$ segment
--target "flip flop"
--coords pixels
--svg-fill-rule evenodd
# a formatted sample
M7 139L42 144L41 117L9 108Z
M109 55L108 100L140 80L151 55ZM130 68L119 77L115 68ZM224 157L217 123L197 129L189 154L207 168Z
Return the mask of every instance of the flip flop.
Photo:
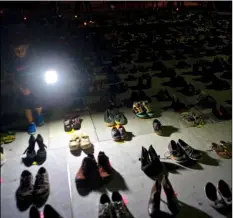
M85 133L81 133L80 139L81 141L80 142L80 146L83 150L86 149L90 148L91 146L90 140L88 135Z
M80 139L78 135L73 135L71 139L70 140L69 145L70 151L78 150L80 146Z

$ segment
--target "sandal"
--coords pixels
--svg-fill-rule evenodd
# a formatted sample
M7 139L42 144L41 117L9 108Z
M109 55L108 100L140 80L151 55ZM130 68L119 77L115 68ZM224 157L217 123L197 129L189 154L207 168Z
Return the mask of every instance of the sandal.
M80 145L82 149L87 149L91 147L91 145L89 137L86 133L82 133L80 137L81 138Z
M220 144L214 143L213 142L209 150L207 151L215 151L218 156L225 159L231 159L232 157L232 153L233 152L229 151L229 149L226 143L223 144L222 142L224 141L221 141Z
M183 150L189 158L190 159L195 161L199 160L202 156L200 152L200 151L197 150L193 148L182 140L180 139L178 139L178 143L179 145Z
M78 135L73 135L71 139L70 140L69 146L70 150L71 151L78 150L80 146L80 139Z

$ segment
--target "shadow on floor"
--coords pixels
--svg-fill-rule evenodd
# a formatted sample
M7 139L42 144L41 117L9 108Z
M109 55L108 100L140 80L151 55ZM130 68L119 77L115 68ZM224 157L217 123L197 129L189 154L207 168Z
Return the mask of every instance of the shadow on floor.
M169 137L174 133L179 131L179 129L175 127L169 125L167 126L162 126L162 132L161 136L165 137Z
M205 152L204 151L200 151L202 154L202 159L199 160L200 163L207 165L215 166L219 166L219 160L217 159L215 159L210 156Z
M135 138L135 135L131 132L127 132L127 139L124 141L131 141L134 136Z
M177 171L180 170L186 170L186 168L181 165L176 164L168 162L162 162L166 168L169 173L176 174L181 174Z
M185 162L187 163L182 164L184 167L196 170L203 170L203 168L199 163L198 161L188 160L190 161Z

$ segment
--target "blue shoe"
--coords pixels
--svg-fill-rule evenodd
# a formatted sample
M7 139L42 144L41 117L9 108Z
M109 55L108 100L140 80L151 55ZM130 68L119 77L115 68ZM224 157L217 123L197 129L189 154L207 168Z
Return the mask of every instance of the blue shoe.
M32 135L36 133L36 127L35 123L31 123L28 128L28 134Z
M38 115L36 120L36 124L37 126L41 126L44 125L44 119L43 115Z

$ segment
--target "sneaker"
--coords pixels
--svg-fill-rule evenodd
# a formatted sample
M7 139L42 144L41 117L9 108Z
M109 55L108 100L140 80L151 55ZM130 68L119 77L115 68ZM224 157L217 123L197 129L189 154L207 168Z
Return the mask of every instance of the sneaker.
M157 180L156 178L154 185L153 184L152 188L149 201L148 206L148 212L150 217L157 217L160 211L160 204L161 188L161 183L158 178Z
M38 209L34 206L33 205L30 209L29 214L29 218L40 218L40 213Z
M72 131L73 127L72 123L70 119L65 119L63 122L64 126L64 130L65 132L69 132Z
M176 215L179 211L180 210L177 199L175 195L175 193L171 184L167 176L164 176L162 182L163 188L167 198L167 205L169 209L172 213L174 215Z
M114 191L112 194L112 203L113 207L116 217L117 218L123 218L121 217L127 218L131 218L131 216L124 202L123 203L123 199L119 192Z
M119 125L125 125L127 123L127 119L124 115L124 114L120 112L115 108L113 109L112 110L112 115L113 113L115 123Z
M32 135L36 133L36 127L35 123L31 123L30 125L29 123L28 130L28 134Z
M41 164L45 162L47 155L45 147L46 149L47 147L44 143L43 137L39 134L38 133L36 140L37 143L39 148L37 152L36 159L37 164L41 165Z
M219 180L218 185L218 191L220 195L224 201L227 205L231 205L232 203L232 192L230 188L226 182L222 180Z
M109 199L108 195L104 194L102 194L100 198L99 206L99 210L98 217L101 218L111 218L113 217L111 204L110 197Z
M148 102L149 101L144 101L143 100L142 105L144 108L146 113L150 118L154 117L154 113L151 108Z
M171 156L171 160L172 159L179 163L186 162L188 160L186 155L179 145L173 140L172 139L168 146L168 149Z
M201 159L202 155L201 155L200 151L197 150L193 148L182 140L180 139L178 139L178 144L183 150L188 157L192 160L196 161Z
M161 135L162 131L162 125L160 121L156 119L153 121L153 126L154 132L158 134L159 135Z
M114 117L111 110L109 109L107 109L104 114L104 121L106 125L110 127L115 125L115 122Z
M71 121L72 123L73 129L75 130L79 130L81 127L81 119L78 117L74 117L74 119L73 117Z
M142 106L140 102L137 102L133 104L133 111L138 118L148 118L148 116L146 112Z
M43 114L42 116L41 114L37 116L36 121L36 125L38 126L40 126L44 125L44 119Z
M20 178L20 184L16 192L16 197L17 205L21 210L25 210L31 205L33 198L33 186L32 182L33 178L31 173L29 171L25 170L24 170L21 175Z
M120 125L118 128L118 132L119 131L121 136L121 140L126 140L127 138L127 133L124 127L125 126Z
M106 178L112 175L112 171L113 171L109 161L108 155L107 157L104 152L99 152L98 157L98 163L99 173L101 177L102 178Z
M24 163L28 163L28 165L32 164L35 161L36 157L35 146L36 140L34 136L32 134L29 139L29 144L27 148L24 152L23 154L27 153L26 154L26 156L24 159L23 157L23 161L27 161Z
M114 141L120 141L121 139L121 135L119 130L115 127L113 127L111 133L112 137Z
M36 175L36 178L34 186L34 204L38 207L42 207L40 206L44 205L48 198L50 190L48 174L47 170L43 167L41 167L38 171Z
M62 218L60 214L50 205L46 204L44 208L44 218L52 218L50 217L55 218Z

